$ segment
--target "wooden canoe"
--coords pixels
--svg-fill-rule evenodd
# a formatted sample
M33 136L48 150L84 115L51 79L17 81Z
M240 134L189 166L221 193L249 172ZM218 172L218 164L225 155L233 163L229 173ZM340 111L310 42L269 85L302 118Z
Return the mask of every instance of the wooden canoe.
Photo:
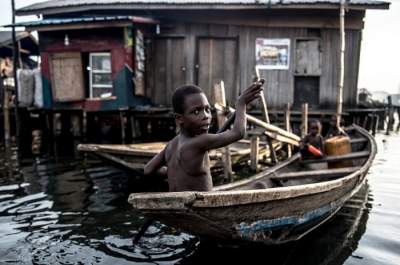
M88 153L94 155L103 160L123 170L135 171L139 172L143 171L144 166L152 157L161 152L167 143L165 142L152 142L150 143L124 144L79 144L77 148L79 151ZM249 159L250 155L250 140L241 140L230 145L230 150L232 163L239 163ZM209 155L212 168L220 168L223 166L222 161L222 151L219 149L216 150L212 150ZM261 144L260 152L260 156L270 157L268 146L265 144ZM282 143L274 140L272 144L275 150L279 150L282 146Z
M360 127L354 125L346 130L351 138L352 152L348 155L327 157L319 160L303 161L298 154L283 162L271 168L265 170L247 179L215 187L213 191L207 192L194 192L136 193L130 195L129 202L146 216L195 235L223 241L254 242L269 244L278 244L299 239L334 215L352 195L356 193L364 182L367 173L376 154L376 144L372 136ZM352 167L315 170L310 166L318 162L320 165L331 161L351 161Z

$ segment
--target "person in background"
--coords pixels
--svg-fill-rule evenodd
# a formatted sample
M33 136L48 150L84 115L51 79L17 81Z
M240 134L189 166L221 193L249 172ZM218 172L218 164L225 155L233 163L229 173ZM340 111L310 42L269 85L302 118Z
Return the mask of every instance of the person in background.
M329 126L328 130L325 136L325 139L330 138L336 136L348 136L346 132L341 128L337 126L337 117L336 115L332 115L330 119Z

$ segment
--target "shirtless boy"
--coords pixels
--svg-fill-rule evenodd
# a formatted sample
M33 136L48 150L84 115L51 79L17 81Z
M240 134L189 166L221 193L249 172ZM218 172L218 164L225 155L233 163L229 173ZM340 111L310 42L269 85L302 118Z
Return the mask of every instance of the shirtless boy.
M329 128L326 134L325 138L330 138L336 136L348 136L346 132L341 128L337 126L337 117L336 115L332 115L330 119L329 126Z
M310 152L308 146L309 145L311 145L319 150L322 154L323 155L325 154L324 145L324 140L321 134L322 127L320 122L317 120L313 120L310 124L310 130L308 134L304 137L302 138L300 142L299 147L302 157L303 158L315 158L315 155Z
M144 169L144 174L149 175L157 172L168 176L169 191L173 192L178 191L208 191L212 190L213 185L210 171L208 151L228 145L244 137L246 130L246 105L259 96L262 91L263 80L254 83L241 94L237 100L236 105L236 116L232 129L221 133L213 134L208 133L211 122L211 109L208 100L201 88L194 85L185 85L178 88L174 93L172 101L176 121L180 129L180 133L168 143L166 147L150 161L146 165Z

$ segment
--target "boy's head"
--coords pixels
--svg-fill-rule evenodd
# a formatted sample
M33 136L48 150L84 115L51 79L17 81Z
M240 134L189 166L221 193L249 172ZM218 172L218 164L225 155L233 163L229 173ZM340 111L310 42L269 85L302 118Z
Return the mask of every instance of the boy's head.
M200 87L193 85L185 85L176 89L172 97L172 103L175 114L176 120L180 127L182 133L182 130L189 135L193 135L193 136L208 132L211 122L211 109L208 101L203 91Z
M335 127L337 126L337 116L336 115L332 115L330 119L330 126Z
M195 85L193 85L187 84L189 85L184 85L176 89L172 97L172 104L174 112L179 114L183 114L185 110L185 104L184 106L185 101L185 97L192 94L199 94L203 93L204 94L203 90L199 87Z
M320 121L316 120L314 120L310 122L310 134L314 136L320 134L321 132L322 127Z

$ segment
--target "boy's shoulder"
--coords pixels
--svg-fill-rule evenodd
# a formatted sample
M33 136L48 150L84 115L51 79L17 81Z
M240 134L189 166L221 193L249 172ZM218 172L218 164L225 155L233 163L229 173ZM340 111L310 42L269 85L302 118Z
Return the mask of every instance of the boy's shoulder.
M168 142L165 148L166 149L173 148L178 143L179 139L179 135L176 136Z

